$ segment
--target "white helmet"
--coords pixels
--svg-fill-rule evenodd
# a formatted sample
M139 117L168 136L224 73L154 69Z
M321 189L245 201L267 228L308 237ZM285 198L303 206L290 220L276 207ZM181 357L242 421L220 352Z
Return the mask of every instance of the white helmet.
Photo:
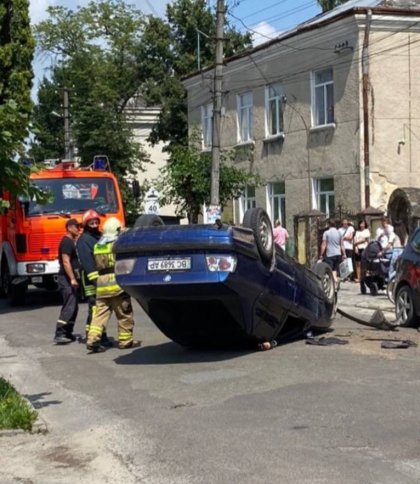
M103 227L103 235L106 237L113 236L117 236L119 231L122 227L122 225L119 219L115 217L110 217L112 218L107 219L104 224Z

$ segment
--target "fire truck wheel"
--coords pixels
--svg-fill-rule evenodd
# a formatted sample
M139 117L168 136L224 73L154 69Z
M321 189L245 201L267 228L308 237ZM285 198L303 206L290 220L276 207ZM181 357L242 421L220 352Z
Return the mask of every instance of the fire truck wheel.
M1 278L0 293L0 298L6 298L7 296L8 277L7 264L3 263L1 268L1 272L0 274Z
M26 292L26 285L23 284L17 285L12 284L11 281L10 272L7 263L3 266L2 273L2 289L5 295L8 299L11 306L19 306L25 304Z

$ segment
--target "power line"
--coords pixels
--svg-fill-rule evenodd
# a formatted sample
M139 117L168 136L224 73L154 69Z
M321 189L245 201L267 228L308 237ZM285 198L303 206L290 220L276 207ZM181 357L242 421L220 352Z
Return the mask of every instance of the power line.
M159 15L156 10L152 4L149 0L146 0L146 2L149 7L154 14L158 17L159 17Z

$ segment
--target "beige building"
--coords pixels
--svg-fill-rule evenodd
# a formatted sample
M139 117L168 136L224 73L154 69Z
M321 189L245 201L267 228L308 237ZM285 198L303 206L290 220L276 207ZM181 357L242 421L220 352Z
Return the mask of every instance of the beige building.
M265 207L273 219L280 218L289 230L293 232L293 216L300 212L317 209L331 215L338 210L357 212L369 206L386 209L390 194L398 187L420 187L420 1L358 1L352 0L315 18L248 52L226 60L223 70L223 97L221 146L225 149L235 149L235 166L260 174L264 181L264 186L246 188L244 196L233 204L233 220L239 224L246 208L254 205ZM188 92L189 124L201 126L203 134L203 150L211 149L213 68L184 80Z
M159 199L154 199L153 194L159 193L153 190L153 181L159 178L160 170L167 163L168 157L164 150L165 143L161 142L154 145L148 142L148 138L159 117L160 111L160 107L146 107L141 97L133 97L128 104L125 110L128 122L133 132L135 141L141 143L144 149L150 157L150 162L144 165L145 171L138 172L137 178L141 186L146 185L152 189L148 193L152 195L147 201L147 193L145 198L142 202L144 213L155 213L163 217L167 224L171 218L175 223L176 211L175 205L162 205ZM183 218L181 221L186 222Z

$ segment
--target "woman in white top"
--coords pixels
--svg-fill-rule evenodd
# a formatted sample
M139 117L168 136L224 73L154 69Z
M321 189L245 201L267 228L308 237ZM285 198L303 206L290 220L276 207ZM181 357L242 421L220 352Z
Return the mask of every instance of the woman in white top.
M361 257L364 250L367 246L369 242L370 236L371 235L366 222L367 221L361 220L358 225L358 228L355 233L354 238L354 253L356 269L356 277L355 282L360 282L361 278Z

